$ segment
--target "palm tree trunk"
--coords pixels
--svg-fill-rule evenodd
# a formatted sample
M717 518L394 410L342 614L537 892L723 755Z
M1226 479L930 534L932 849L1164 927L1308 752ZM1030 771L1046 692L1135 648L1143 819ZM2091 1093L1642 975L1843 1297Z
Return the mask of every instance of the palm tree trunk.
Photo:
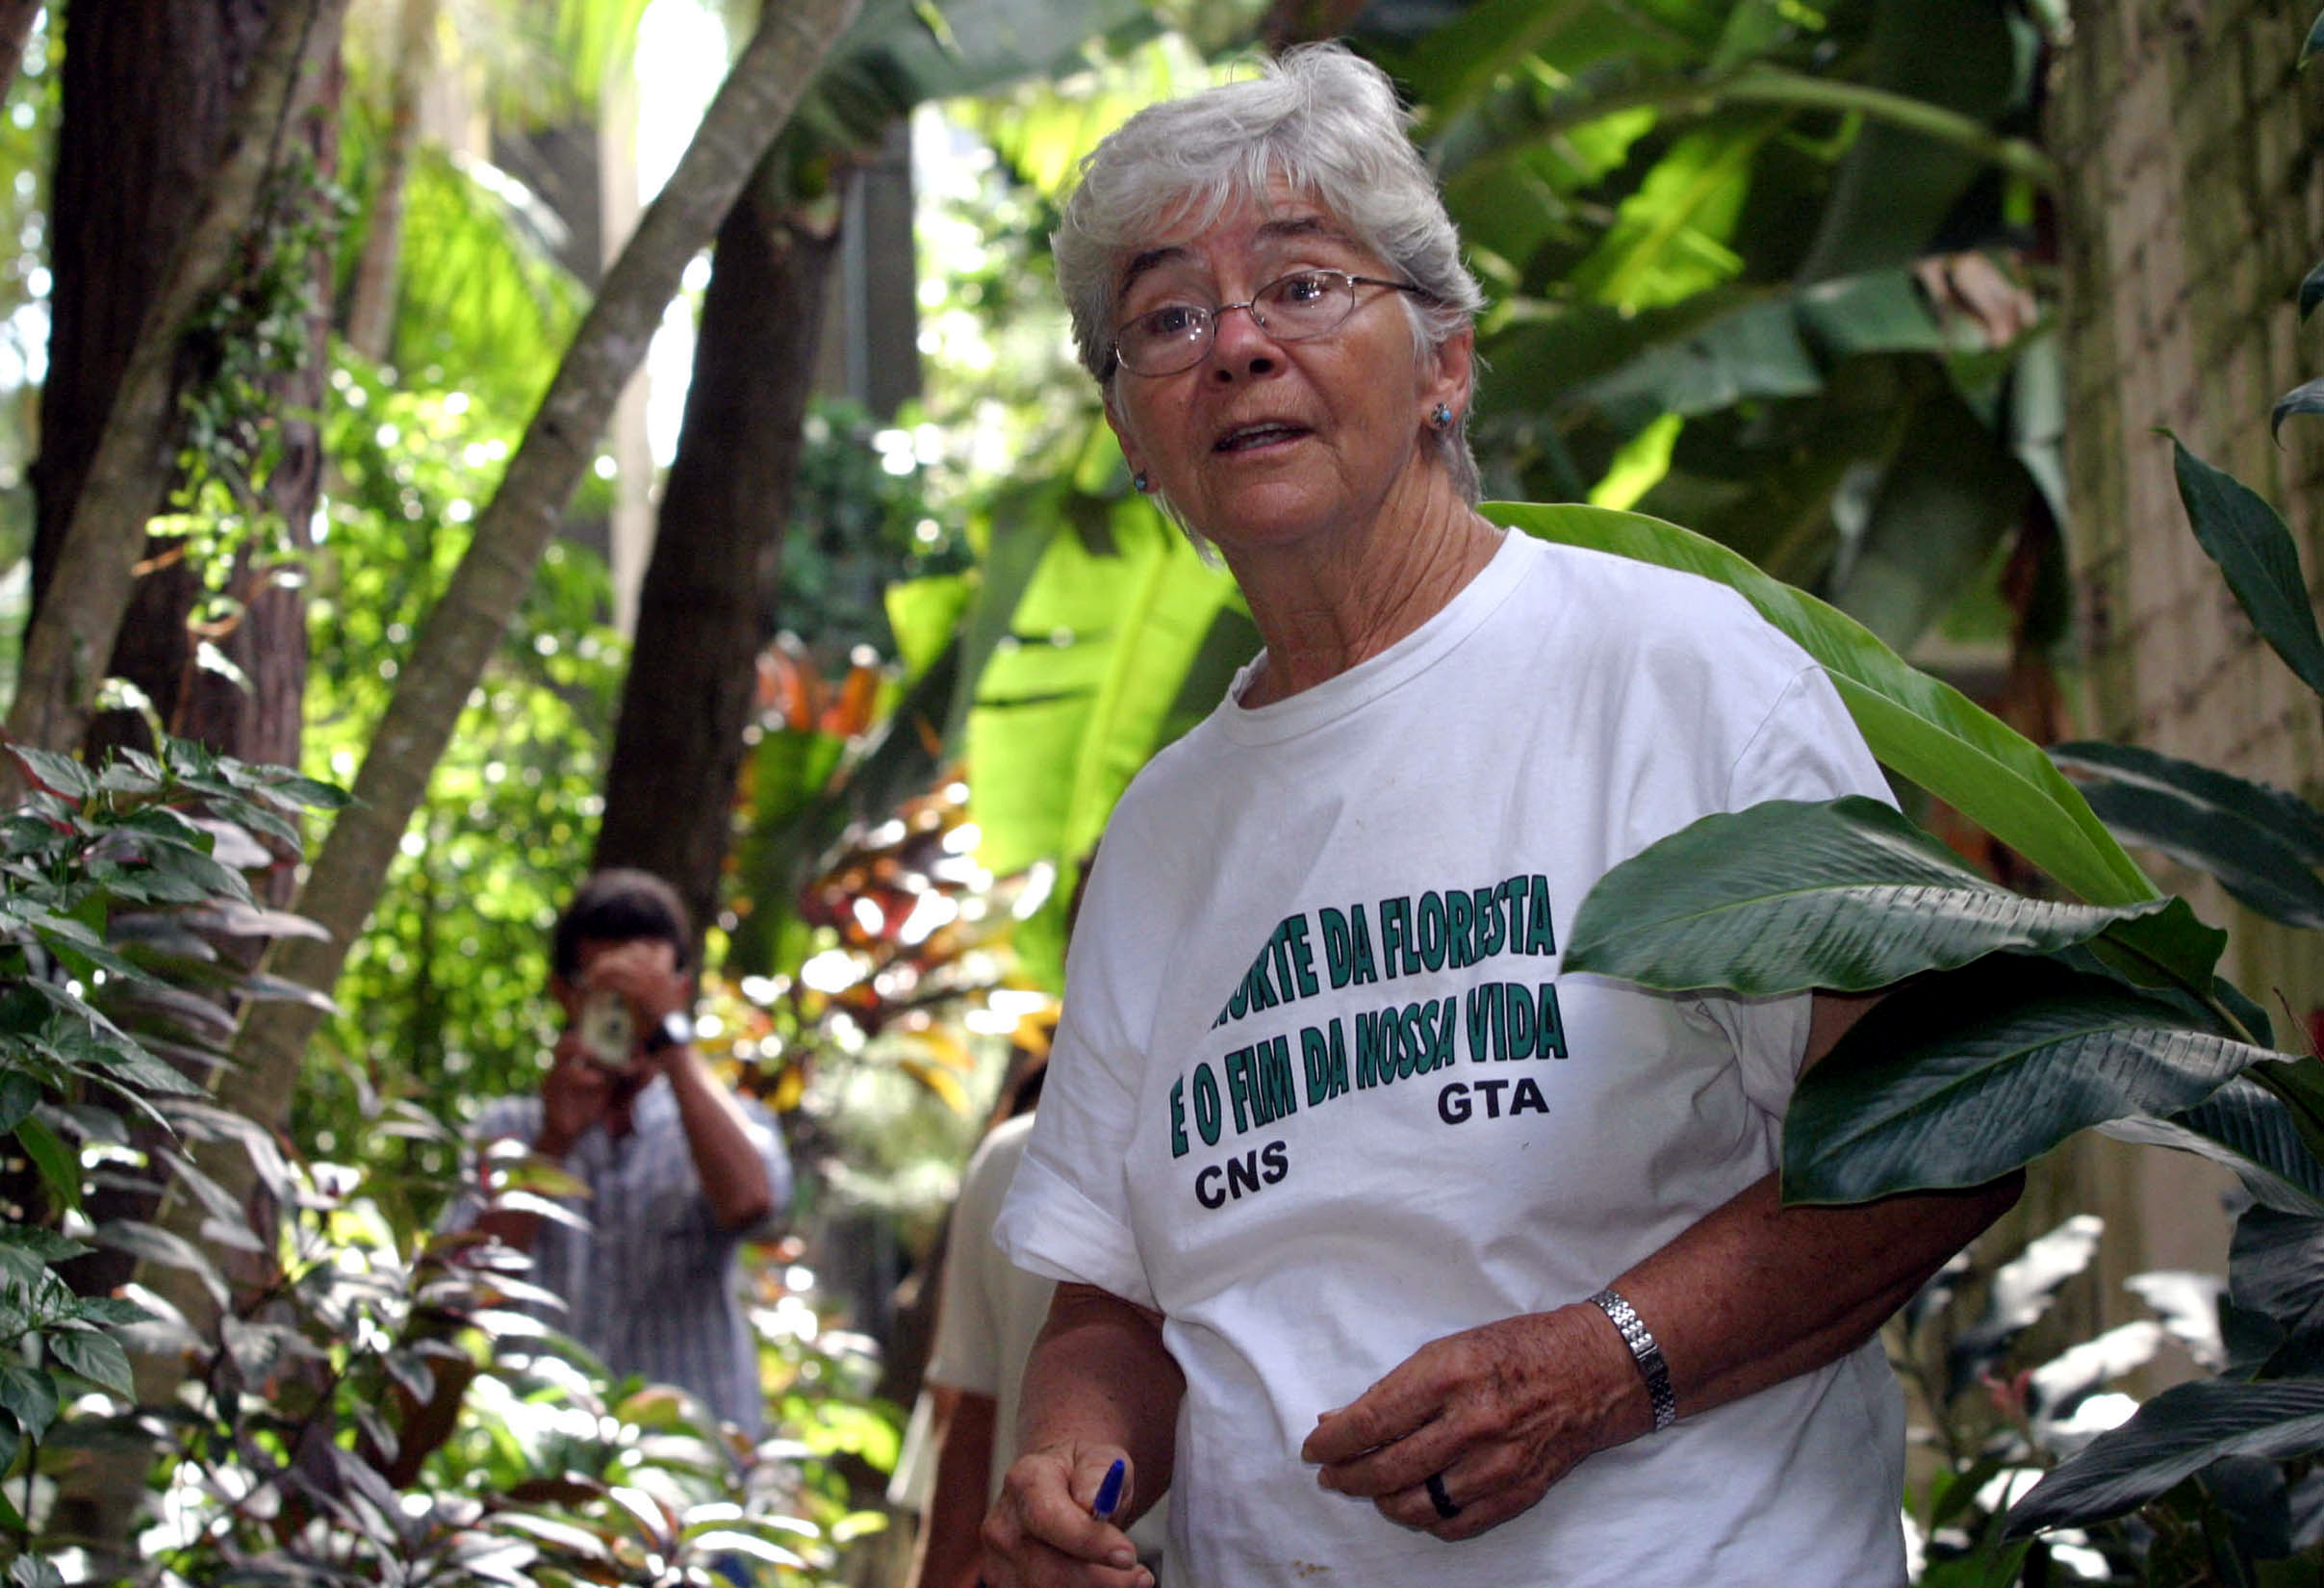
M639 866L664 878L685 898L697 935L716 917L721 871L732 833L731 807L756 680L754 657L769 637L779 556L838 233L804 220L784 199L780 151L770 154L721 229L705 297L677 451L665 485L654 550L641 591L633 654L609 763L595 864Z
M235 243L253 217L266 178L287 140L302 76L320 64L317 40L337 40L337 21L346 0L285 0L270 13L235 109L216 172L138 332L43 587L43 597L26 636L16 697L8 715L8 732L22 742L68 753L80 744L130 601L147 523L163 502L174 464L174 371L184 325L237 262Z
M390 349L405 216L406 188L420 131L419 100L432 66L440 0L403 0L390 97L389 122L377 181L349 291L345 334L349 346L370 360L384 361Z

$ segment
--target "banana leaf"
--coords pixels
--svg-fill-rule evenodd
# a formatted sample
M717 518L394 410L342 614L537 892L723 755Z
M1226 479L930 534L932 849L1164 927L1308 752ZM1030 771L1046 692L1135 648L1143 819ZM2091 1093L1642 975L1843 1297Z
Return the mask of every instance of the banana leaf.
M1480 508L1488 518L1545 539L1601 550L1700 575L1728 584L1826 668L1875 755L1884 765L1944 801L2094 906L2120 906L2157 898L2158 890L2091 810L2083 797L2038 748L1946 684L1913 669L1858 624L1836 609L1763 574L1739 554L1689 530L1646 516L1578 505L1495 502Z
M1755 997L1820 988L1858 991L1886 986L1925 971L1954 968L1998 951L2048 951L2088 941L2118 923L2164 909L2162 899L2107 908L2030 899L1987 881L1891 807L1858 795L1824 804L1778 801L1703 819L1647 849L1607 875L1588 895L1571 929L1562 968L1605 974L1669 990L1720 987ZM2209 985L2209 961L2181 966L2195 986Z

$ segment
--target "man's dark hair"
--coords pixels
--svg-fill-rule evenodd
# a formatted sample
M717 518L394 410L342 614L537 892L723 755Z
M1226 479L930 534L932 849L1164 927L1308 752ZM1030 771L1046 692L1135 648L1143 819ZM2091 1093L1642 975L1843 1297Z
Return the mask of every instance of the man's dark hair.
M592 874L582 882L554 927L551 947L551 968L559 979L570 982L579 973L579 946L585 942L618 943L642 939L657 939L671 943L680 971L688 967L691 941L687 911L677 891L660 878L635 868L612 868Z

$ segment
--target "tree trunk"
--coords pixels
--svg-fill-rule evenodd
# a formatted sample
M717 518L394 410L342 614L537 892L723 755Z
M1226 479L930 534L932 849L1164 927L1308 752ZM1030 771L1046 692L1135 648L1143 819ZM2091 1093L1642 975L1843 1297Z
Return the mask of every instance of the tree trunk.
M0 0L0 95L4 95L13 83L20 67L23 50L29 37L33 21L41 9L43 0Z
M379 171L350 288L345 330L349 346L374 363L387 358L392 338L410 166L420 137L419 96L432 70L439 0L402 0L386 139L380 157Z
M164 174L201 195L198 208L174 219L180 233L106 397L81 387L74 396L104 414L92 426L85 412L69 416L65 433L95 434L77 471L70 453L44 451L39 485L43 515L54 500L64 516L62 532L50 525L34 578L41 596L28 629L18 688L7 724L12 736L66 752L78 746L129 607L146 524L163 503L173 469L181 337L190 317L236 266L238 241L256 211L267 175L288 137L302 80L334 51L344 0L285 0L267 16L208 182L197 169ZM128 25L186 14L192 7L80 7L75 20ZM124 101L106 92L115 115ZM66 67L83 47L77 35Z
M731 807L756 680L754 657L770 637L779 565L837 235L784 205L779 153L768 156L721 229L704 303L677 451L665 486L655 547L642 588L634 646L609 766L595 864L639 866L671 882L687 903L697 935L717 917L720 877L732 831Z
M34 603L41 601L136 340L225 146L236 81L246 76L267 17L252 0L161 8L79 8L68 19L61 85L62 125L53 186L51 372L42 389L42 450L38 463ZM140 687L170 730L242 758L296 764L307 653L303 602L294 587L268 579L249 558L235 573L244 610L214 645L245 682L199 665L188 622L203 590L203 572L183 562L178 542L147 540L144 556L153 569L138 579L108 669ZM279 462L265 484L271 505L302 548L316 500L319 447L311 417L281 420ZM311 416L320 405L325 325L318 315L308 329L309 357L273 388L276 412ZM106 1293L131 1272L127 1254L101 1250L64 1266L64 1276L84 1293ZM91 1193L92 1218L148 1217L157 1192L115 1184ZM119 711L92 724L89 749L125 742L151 749L141 715ZM319 115L302 126L319 169L330 166L333 118ZM274 905L288 904L294 877L287 857L259 885ZM327 279L328 259L319 247L309 266L319 290ZM335 53L319 38L313 54Z
M670 180L611 269L491 502L478 518L470 549L421 630L353 784L354 803L341 812L317 856L296 908L330 933L329 940L284 939L269 956L272 970L314 989L328 991L381 886L399 839L484 665L502 636L628 375L637 366L688 261L712 236L860 0L806 0L768 11ZM304 1048L321 1015L304 1004L270 1001L248 1010L235 1044L236 1066L219 1077L218 1101L262 1120L278 1114L293 1091ZM233 1153L217 1155L203 1166L239 1195L252 1181L249 1165ZM189 1316L208 1317L206 1298L195 1292ZM169 1285L172 1271L149 1268L148 1284Z

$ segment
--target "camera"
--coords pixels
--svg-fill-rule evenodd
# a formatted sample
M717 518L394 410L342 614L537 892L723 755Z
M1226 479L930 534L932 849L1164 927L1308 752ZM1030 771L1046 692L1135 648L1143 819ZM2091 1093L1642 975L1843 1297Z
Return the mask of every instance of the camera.
M635 1034L631 1014L625 1001L615 992L600 990L586 995L576 1020L581 1049L590 1062L609 1070L626 1069L631 1063Z

